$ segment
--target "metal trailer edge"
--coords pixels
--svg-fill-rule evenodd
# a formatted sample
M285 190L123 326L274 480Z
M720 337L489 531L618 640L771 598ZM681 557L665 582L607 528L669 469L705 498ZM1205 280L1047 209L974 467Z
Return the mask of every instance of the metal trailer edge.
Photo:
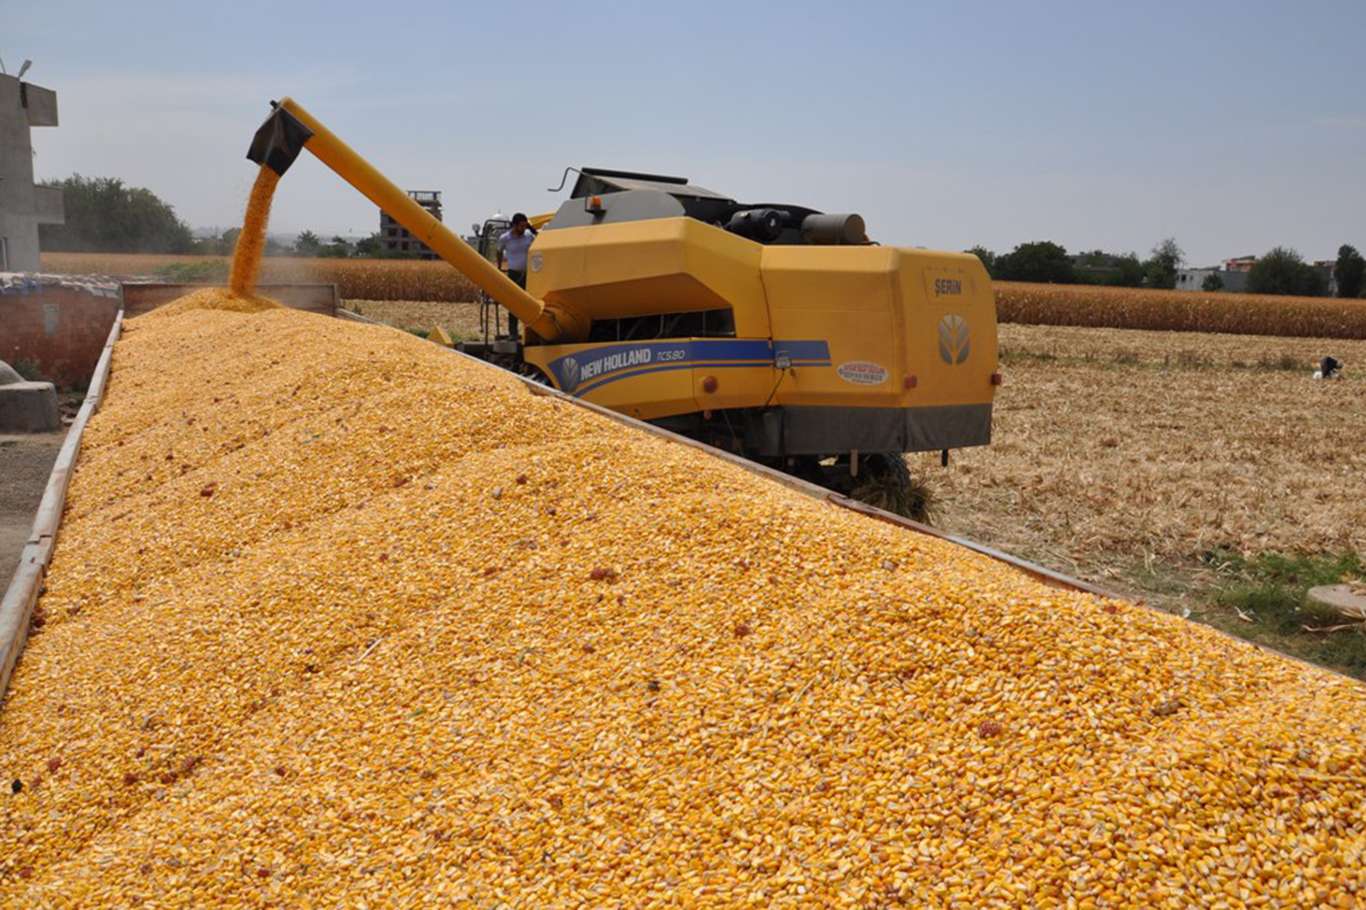
M84 401L60 448L38 509L30 536L21 553L19 564L0 602L0 708L6 693L11 675L26 642L33 610L42 591L45 574L52 557L69 486L76 465L82 434L103 398L111 370L113 349L122 329L123 313L121 308L116 315L97 363Z

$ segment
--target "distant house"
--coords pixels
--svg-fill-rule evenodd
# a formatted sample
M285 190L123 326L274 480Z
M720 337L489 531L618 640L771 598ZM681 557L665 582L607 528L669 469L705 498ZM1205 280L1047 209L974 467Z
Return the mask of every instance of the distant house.
M1229 272L1239 272L1244 273L1249 272L1258 259L1255 255L1247 255L1224 260L1223 270Z
M1246 268L1228 269L1228 263L1242 263L1242 259L1226 260L1224 268L1217 267L1193 268L1179 270L1176 278L1175 290L1202 291L1206 280L1211 276L1217 276L1221 283L1220 290L1228 292L1244 292L1247 288L1250 266L1250 262Z

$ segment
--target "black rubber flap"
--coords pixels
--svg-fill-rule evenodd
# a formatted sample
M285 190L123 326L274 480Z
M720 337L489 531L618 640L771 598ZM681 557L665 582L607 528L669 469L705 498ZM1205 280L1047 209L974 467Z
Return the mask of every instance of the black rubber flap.
M269 167L282 176L292 164L313 134L311 130L284 108L277 106L273 112L256 132L246 157L258 164Z

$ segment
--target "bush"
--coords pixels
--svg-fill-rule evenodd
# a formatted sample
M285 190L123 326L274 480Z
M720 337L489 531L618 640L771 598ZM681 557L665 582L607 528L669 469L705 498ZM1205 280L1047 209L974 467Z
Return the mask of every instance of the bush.
M1184 260L1184 254L1174 238L1167 238L1154 247L1151 258L1144 265L1145 283L1148 287L1162 289L1175 289L1176 278L1181 264Z
M1363 286L1366 281L1366 259L1351 245L1342 245L1339 250L1334 275L1337 286L1337 296L1344 298L1354 298L1362 296Z
M1065 248L1053 242L1043 241L1020 244L1010 253L997 258L994 277L1002 280L1047 283L1073 283L1075 279L1073 263Z
M12 365L14 371L20 375L25 381L46 381L46 378L36 361L27 358L16 360Z
M85 178L77 174L69 178L43 184L62 189L65 212L65 223L39 225L41 248L45 251L151 253L185 253L194 250L195 243L190 229L175 213L173 208L147 189L126 186L118 178Z
M1324 277L1318 270L1307 264L1295 250L1284 247L1275 247L1253 265L1248 278L1248 291L1252 293L1301 296L1324 296L1328 287Z

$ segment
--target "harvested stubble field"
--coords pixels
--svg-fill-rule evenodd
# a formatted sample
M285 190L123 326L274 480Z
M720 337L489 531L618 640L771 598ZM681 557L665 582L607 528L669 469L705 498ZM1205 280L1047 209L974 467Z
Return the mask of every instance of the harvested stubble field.
M107 399L88 431L36 631L0 716L0 771L17 783L0 800L0 904L7 906L512 906L1188 906L1353 907L1366 895L1366 689L1155 611L1045 587L987 558L808 499L729 464L527 391L511 377L403 334L290 311L234 312L180 308L133 319L118 346Z
M1244 554L1366 552L1366 452L1361 435L1366 423L1366 374L1366 342L1061 327L1002 325L1002 360L1006 381L997 398L992 446L957 453L947 471L918 456L912 464L940 488L942 525L1089 578L1132 583L1156 565L1194 567L1207 552L1223 548ZM1347 380L1315 382L1310 373L1325 353L1348 363Z
M407 330L427 332L437 326L444 328L455 340L482 338L478 304L464 303L393 300L350 300L341 302L344 308L383 323Z
M263 284L282 283L336 283L340 297L373 300L416 301L468 301L477 299L478 291L463 275L447 264L439 261L274 257L262 259L259 281ZM226 276L230 257L182 256L150 254L43 253L42 260L43 271L72 274L94 274L118 277L153 277L206 264L222 273L208 279L221 280Z

